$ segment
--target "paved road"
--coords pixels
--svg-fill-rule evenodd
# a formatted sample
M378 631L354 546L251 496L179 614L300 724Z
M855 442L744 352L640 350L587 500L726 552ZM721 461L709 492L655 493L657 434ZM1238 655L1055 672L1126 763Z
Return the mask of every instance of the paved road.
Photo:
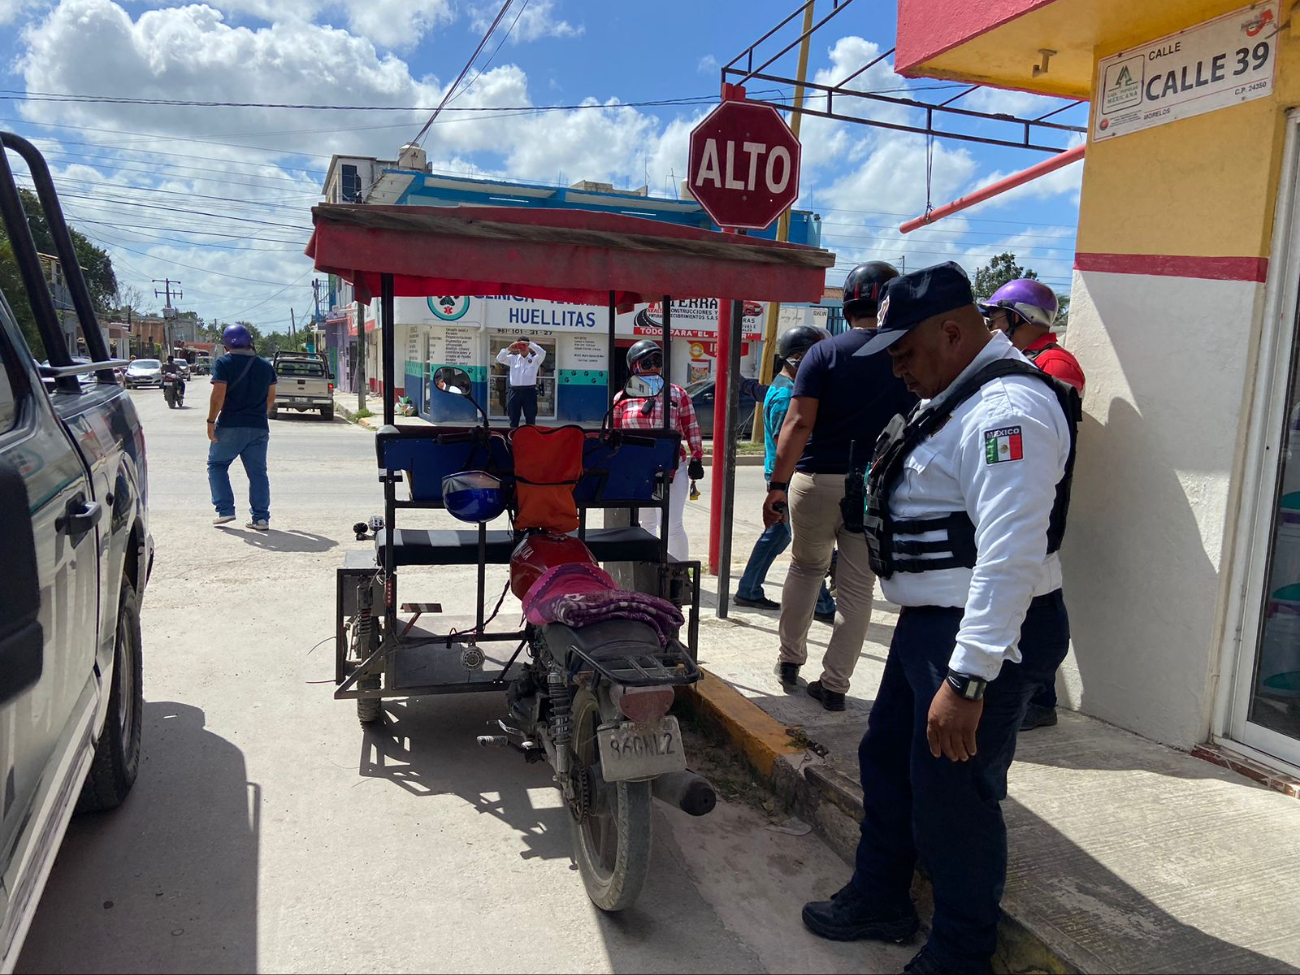
M424 699L390 705L382 728L362 732L351 705L330 697L334 569L353 542L347 527L379 506L370 434L346 424L304 417L275 422L272 442L273 532L212 529L203 468L206 382L192 383L190 408L169 413L156 389L133 393L146 425L157 563L143 606L146 680L145 741L141 777L126 805L115 813L73 821L19 963L21 972L225 972L282 971L849 972L898 970L908 949L822 943L802 930L797 909L808 896L827 896L845 880L846 868L815 838L774 832L767 814L746 804L725 804L700 821L658 806L653 874L637 908L615 918L591 907L571 860L566 814L543 766L525 766L513 753L481 752L473 741L501 707L492 695ZM463 610L473 582L467 569L409 581L411 599L438 598Z

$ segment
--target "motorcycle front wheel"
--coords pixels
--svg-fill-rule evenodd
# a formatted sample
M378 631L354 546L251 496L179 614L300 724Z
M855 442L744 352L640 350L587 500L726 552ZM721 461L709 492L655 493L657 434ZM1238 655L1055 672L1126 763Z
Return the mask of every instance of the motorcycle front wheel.
M570 823L576 861L590 899L597 907L609 912L623 911L636 901L648 873L651 848L651 787L649 782L623 782L607 784L592 774L590 792L584 804L587 814L580 820L571 813ZM593 769L600 764L596 732L602 721L599 699L584 689L574 697L572 716L573 769L580 786L585 769Z

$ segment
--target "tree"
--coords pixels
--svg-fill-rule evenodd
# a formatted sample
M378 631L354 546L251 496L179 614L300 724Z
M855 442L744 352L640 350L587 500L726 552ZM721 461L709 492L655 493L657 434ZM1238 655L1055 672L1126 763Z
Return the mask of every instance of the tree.
M106 313L113 307L118 291L118 284L109 255L73 228L69 227L72 244L96 313ZM0 225L0 284L33 354L41 359L46 355L36 324L6 230ZM53 237L38 198L28 190L19 190L32 238L39 253L56 254Z
M1006 252L992 258L987 265L976 271L973 289L976 299L987 299L1006 283L1019 278L1038 279L1037 273L1018 264L1014 253Z

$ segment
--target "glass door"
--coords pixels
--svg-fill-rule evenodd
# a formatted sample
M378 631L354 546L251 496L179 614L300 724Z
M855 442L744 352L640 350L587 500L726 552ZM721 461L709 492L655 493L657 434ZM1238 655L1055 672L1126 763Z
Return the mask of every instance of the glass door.
M518 341L518 336L505 333L490 335L489 348L489 399L488 416L493 419L504 419L508 416L506 403L508 383L508 367L495 361L498 353ZM538 372L538 420L554 419L556 414L556 337L535 336L530 339L544 349L546 356Z

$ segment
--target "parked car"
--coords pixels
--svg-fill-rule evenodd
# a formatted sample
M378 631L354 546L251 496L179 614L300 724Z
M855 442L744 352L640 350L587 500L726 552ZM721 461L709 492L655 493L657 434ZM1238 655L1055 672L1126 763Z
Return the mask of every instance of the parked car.
M126 371L126 388L136 388L141 386L156 385L161 388L162 380L162 362L157 359L137 359L130 363Z
M685 390L690 395L704 439L711 439L714 434L715 400L715 379L709 378L686 385ZM756 403L755 399L742 391L739 402L738 425L738 439L745 440L750 438ZM719 409L717 415L722 416Z
M93 386L97 382L94 373L83 373L77 377L81 386ZM83 364L88 363L92 361L88 357L82 356L71 356L72 363ZM43 377L43 385L48 389L53 389L55 382L53 377ZM49 367L50 364L47 359L38 364L44 367Z
M272 363L278 381L274 411L271 416L276 417L282 410L309 411L319 411L322 418L329 420L334 417L334 383L324 356L312 353L295 353L275 352Z
M189 379L192 373L192 369L190 363L183 358L177 357L174 361L183 379Z
M147 515L147 477L143 433L132 400L110 374L121 361L111 359L97 322L82 323L82 333L94 361L74 361L67 356L62 332L50 304L28 299L51 363L34 363L4 295L0 293L0 548L5 560L0 587L0 972L12 972L73 810L103 810L122 803L134 783L140 764L143 705L140 606L154 556ZM4 146L24 156L51 227L64 225L49 217L58 207L44 160L27 141L4 132ZM42 281L36 248L25 223L4 226L24 280ZM91 306L76 259L64 262L69 288ZM70 237L55 241L62 253L74 254ZM5 192L17 198L12 182Z

